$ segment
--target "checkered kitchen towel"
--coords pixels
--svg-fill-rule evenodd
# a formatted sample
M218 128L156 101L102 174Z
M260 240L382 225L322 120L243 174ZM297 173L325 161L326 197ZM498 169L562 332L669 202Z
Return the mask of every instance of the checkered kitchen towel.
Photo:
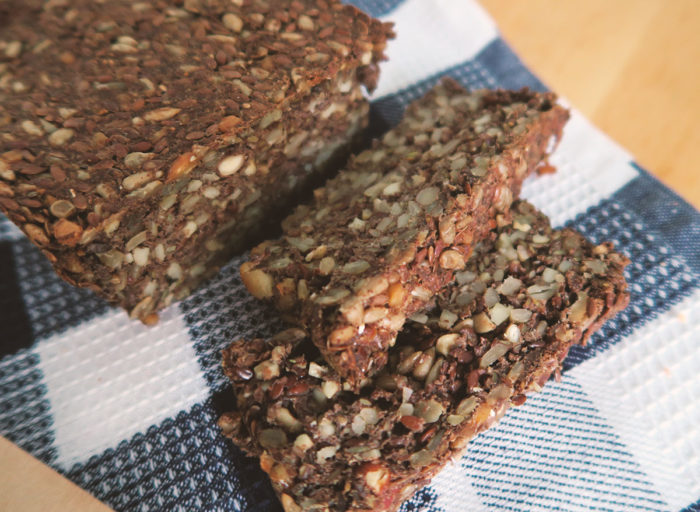
M612 240L632 261L626 272L633 296L629 308L605 326L585 348L575 347L566 361L563 378L509 413L498 426L476 438L465 457L447 469L405 506L403 511L518 510L700 510L700 214L635 164L633 158L574 112L553 162L559 173L529 180L522 194L549 215L555 225L571 225L595 241ZM221 436L215 424L218 414L231 406L232 398L220 368L220 350L234 338L269 334L278 327L266 323L268 312L246 294L237 273L241 258L233 261L199 292L164 311L160 324L148 329L84 290L74 289L58 279L44 257L3 217L0 230L0 432L117 510L271 511L280 509L261 470ZM374 15L395 21L398 37L392 44L373 103L373 122L378 131L396 122L407 104L448 73L470 88L528 86L541 90L545 87L527 70L500 37L492 21L473 0L355 0L357 5Z

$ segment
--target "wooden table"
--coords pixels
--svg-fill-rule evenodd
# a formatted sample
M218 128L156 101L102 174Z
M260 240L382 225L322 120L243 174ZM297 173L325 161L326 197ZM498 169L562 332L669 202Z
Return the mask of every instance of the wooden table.
M700 71L700 1L692 0L482 0L483 4L498 22L505 37L527 63L550 87L566 97L596 124L633 153L640 163L696 206L700 207ZM106 507L83 491L0 437L0 511L42 512L69 510L84 512L107 511Z

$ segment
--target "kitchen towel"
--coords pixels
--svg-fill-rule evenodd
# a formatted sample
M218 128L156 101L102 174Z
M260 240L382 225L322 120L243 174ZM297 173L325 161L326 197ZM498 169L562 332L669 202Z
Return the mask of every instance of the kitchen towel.
M586 347L575 347L565 361L563 375L472 442L466 456L450 466L401 508L405 511L556 510L663 511L700 510L700 214L635 163L633 158L575 111L551 162L559 172L528 180L522 195L550 216L555 226L572 226L597 243L609 239L632 260L626 272L631 292L631 305L599 331ZM76 289L59 280L41 253L4 217L0 219L0 433L118 511L269 511L282 510L256 461L248 458L221 436L215 422L220 413L232 407L233 398L220 367L220 350L235 338L270 335L279 327L272 313L247 294L236 271L244 258L234 259L212 280L187 299L166 309L156 327L145 327L85 290ZM472 0L354 0L356 5L373 15L396 22L397 39L390 43L379 86L372 97L372 130L377 134L398 121L407 103L423 94L445 74L470 88L545 88L504 42L490 17Z

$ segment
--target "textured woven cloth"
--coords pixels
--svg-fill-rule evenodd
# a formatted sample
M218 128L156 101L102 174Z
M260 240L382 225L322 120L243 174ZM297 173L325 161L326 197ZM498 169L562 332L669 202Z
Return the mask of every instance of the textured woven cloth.
M574 111L561 144L552 160L559 172L527 181L522 195L544 211L557 226L571 225L596 242L610 240L633 261L625 272L631 288L631 305L593 337L587 347L575 347L565 362L563 377L508 414L496 427L475 438L465 458L455 462L403 507L403 511L518 510L700 510L700 214L635 164L633 158ZM195 294L165 311L156 327L144 327L90 293L62 283L36 248L4 217L0 222L0 433L51 466L116 510L165 511L177 510L268 511L281 510L262 471L221 436L215 424L218 415L232 406L232 396L220 368L220 350L234 338L270 335L279 327L273 313L248 296L239 279L237 258ZM379 87L373 97L372 128L376 134L397 121L408 102L424 93L445 73L471 88L544 88L501 39L493 22L476 3L466 0L355 0L360 9L396 22L397 39L390 44Z

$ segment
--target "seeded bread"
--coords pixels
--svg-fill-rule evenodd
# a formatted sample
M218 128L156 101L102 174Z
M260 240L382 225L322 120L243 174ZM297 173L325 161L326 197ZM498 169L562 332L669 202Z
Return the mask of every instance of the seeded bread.
M556 104L554 94L528 91L480 91L468 93L449 78L409 107L402 122L368 150L351 159L346 169L316 192L312 204L300 206L283 223L284 237L258 245L240 269L243 281L254 296L271 301L310 332L314 342L334 369L355 384L384 367L389 349L407 317L421 309L452 279L455 271L462 270L475 244L493 228L497 212L507 212L525 177L534 171L558 140L569 113Z
M91 288L113 303L126 307L134 317L153 321L152 312L187 294L276 215L313 173L323 172L366 124L368 107L360 88L373 88L391 28L336 0L297 0L285 3L254 0L155 0L151 2L72 0L6 0L0 4L0 207L42 250L62 277L74 284Z
M435 475L449 461L459 457L472 437L494 424L509 407L524 404L527 392L538 391L558 368L572 344L583 343L604 322L627 305L628 295L623 270L628 261L607 243L595 246L571 229L552 230L545 216L523 201L513 205L512 221L494 231L488 241L481 244L454 282L436 297L435 306L409 320L390 351L388 365L372 379L366 379L358 395L323 360L302 329L286 330L270 340L236 341L224 353L224 369L232 383L239 410L222 415L219 423L224 433L251 455L260 457L261 466L269 475L286 511L316 510L393 511Z

